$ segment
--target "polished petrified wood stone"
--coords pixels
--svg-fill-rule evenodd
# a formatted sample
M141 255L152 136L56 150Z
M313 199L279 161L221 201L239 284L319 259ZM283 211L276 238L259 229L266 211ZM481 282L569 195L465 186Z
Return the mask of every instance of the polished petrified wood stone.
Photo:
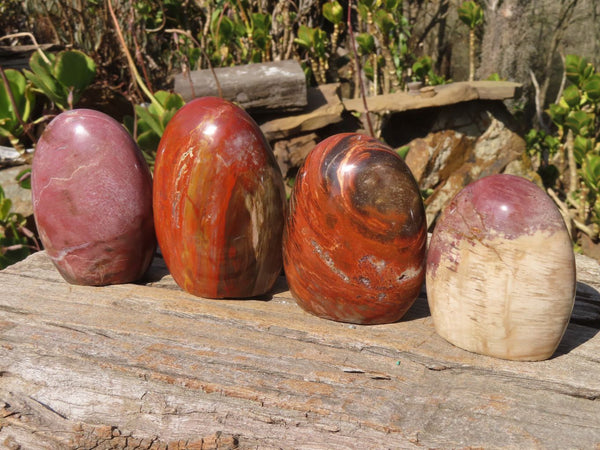
M93 110L79 109L61 113L48 126L37 143L32 170L32 198L34 215L41 240L49 256L65 280L73 284L98 285L125 283L137 280L144 274L151 262L156 245L152 213L152 178L148 167L134 141L120 123L105 114Z
M155 166L154 185L154 213L157 237L164 259L176 282L185 290L195 295L212 298L251 297L265 293L272 287L282 268L281 243L285 210L285 196L282 176L269 146L257 125L246 112L228 101L212 97L204 97L192 101L181 108L169 123L159 145Z
M470 351L506 359L521 360L539 360L548 358L554 353L567 326L573 306L575 291L575 260L569 235L559 211L546 193L529 181L512 175L494 175L470 184L457 195L444 211L433 233L427 260L427 295L436 331L451 343Z
M318 316L339 321L368 324L392 322L401 318L417 297L424 278L424 263L426 247L426 224L423 205L418 187L406 164L393 150L376 140L360 134L349 133L332 136L318 144L310 153L298 174L290 200L290 208L284 234L284 265L290 289L300 306Z

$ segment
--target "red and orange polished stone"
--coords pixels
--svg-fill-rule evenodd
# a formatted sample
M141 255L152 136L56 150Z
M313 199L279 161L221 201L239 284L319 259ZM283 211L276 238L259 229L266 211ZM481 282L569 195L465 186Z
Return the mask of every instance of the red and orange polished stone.
M290 201L289 212L284 232L284 265L290 290L301 307L317 316L338 321L363 324L387 323L399 320L411 306L419 293L424 279L427 232L424 208L417 183L405 163L392 149L372 138L360 134L346 133L332 136L318 144L310 153L298 174Z
M211 298L229 298L258 296L270 290L279 274L282 266L281 243L285 213L285 195L282 176L269 146L257 125L247 113L230 102L215 97L206 97L192 100L176 113L167 126L159 146L155 165L154 186L154 215L157 238L166 263L176 282L185 290L195 295Z

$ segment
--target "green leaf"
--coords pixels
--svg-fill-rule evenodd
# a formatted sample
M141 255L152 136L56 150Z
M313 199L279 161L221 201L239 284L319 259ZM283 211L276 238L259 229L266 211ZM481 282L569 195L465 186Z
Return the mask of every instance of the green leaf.
M159 136L162 136L164 130L160 123L160 116L156 116L150 113L148 109L143 106L139 105L135 105L135 111L139 119L138 126L140 126L140 122L143 122Z
M582 87L584 92L587 97L591 102L596 103L600 102L600 74L594 74L585 81L583 82Z
M185 101L181 95L174 93L173 93L168 96L163 104L166 110L178 110L185 105Z
M4 197L0 200L0 222L4 222L8 220L10 211L12 207L12 203L11 199Z
M96 66L92 58L80 51L76 50L61 51L57 56L54 68L54 74L57 80L64 86L68 88L73 88L75 92L81 92L93 82L96 74Z
M587 153L593 151L594 146L594 142L592 139L579 135L574 138L573 147L575 160L578 165L581 165Z
M178 111L175 109L170 109L165 111L160 120L162 128L164 130L169 122L176 113Z
M327 38L327 33L323 30L317 28L314 32L313 49L314 47L315 52L318 57L323 58L326 56Z
M359 0L358 2L358 6L361 7L363 7L369 10L371 10L376 4L376 0Z
M403 159L405 159L410 149L410 147L409 145L406 145L402 146L397 149L396 148L396 153Z
M8 83L8 87L14 99L18 111L22 118L26 112L31 106L27 104L30 100L26 94L27 88L26 83L26 79L19 71L12 69L7 69L4 71ZM0 117L3 127L14 133L20 124L15 113L9 94L4 83L0 81Z
M374 16L374 20L381 32L386 35L391 33L394 29L396 27L396 23L393 18L392 14L382 9L376 11Z
M563 126L567 116L569 113L569 109L567 105L563 106L559 104L551 104L548 109L547 112L553 122L558 126Z
M464 23L471 29L475 28L483 23L483 10L476 2L472 1L465 1L458 10L459 19Z
M65 110L69 107L68 98L68 92L58 81L53 74L53 66L55 59L54 54L48 54L47 57L50 61L50 65L45 61L38 52L34 52L30 58L29 63L31 71L23 70L24 75L31 81L35 88L39 90L61 109Z
M21 188L27 189L31 189L31 168L27 168L20 171L15 178L15 179Z
M578 86L590 76L595 72L593 67L587 58L583 58L577 55L570 54L565 57L565 70L567 79L573 83Z
M358 47L359 52L363 55L369 55L375 51L375 40L372 34L366 33L361 33L356 36L356 40Z
M333 0L323 4L322 11L323 16L330 22L336 25L341 23L343 19L343 8L337 0Z
M252 31L252 37L253 41L257 48L264 52L268 50L267 49L270 39L271 19L270 15L265 14L261 13L252 13L252 22L253 26Z
M137 142L140 149L147 152L150 151L155 151L158 147L161 138L153 130L149 130L137 136L138 137Z
M295 41L310 50L313 46L314 39L315 29L304 25L300 25L298 31L298 36Z
M384 0L384 6L387 11L392 12L396 11L400 6L402 0Z
M600 192L600 156L592 154L587 154L585 159L583 162L581 171L584 181L588 186L592 190L597 193Z
M581 98L581 94L577 86L571 85L564 90L563 97L565 101L570 108L577 108L580 104Z
M431 69L432 62L430 57L425 56L418 59L412 66L412 70L415 76L419 80L424 81L427 75Z
M225 16L219 15L221 14L216 14L212 24L212 32L218 45L218 46L225 45L229 45L233 41L235 34L235 25L232 20Z
M580 110L575 111L571 111L565 119L564 126L572 130L574 134L578 135L587 136L589 133L589 129L593 122L593 115Z

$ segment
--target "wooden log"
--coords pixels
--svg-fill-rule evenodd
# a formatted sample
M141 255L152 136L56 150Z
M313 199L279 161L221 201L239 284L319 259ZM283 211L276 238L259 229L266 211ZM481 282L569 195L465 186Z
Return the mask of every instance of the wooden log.
M174 91L180 93L187 102L195 97L210 96L218 96L219 93L215 79L215 75L221 87L223 98L233 101L245 108L254 112L277 110L299 110L307 104L307 91L305 75L297 60L286 60L265 63L244 65L214 69L215 74L210 70L191 71L189 77L183 74L175 75Z
M596 448L600 442L600 338L597 319L600 302L600 265L586 257L577 256L579 286L574 317L555 356L544 362L505 361L466 352L450 345L435 333L423 292L404 320L390 325L356 326L319 319L301 310L292 298L282 277L270 296L248 300L206 300L189 295L178 288L158 257L143 283L101 287L71 286L62 280L43 251L0 273L0 447L36 449L93 448L375 448L453 448L457 447L510 448Z

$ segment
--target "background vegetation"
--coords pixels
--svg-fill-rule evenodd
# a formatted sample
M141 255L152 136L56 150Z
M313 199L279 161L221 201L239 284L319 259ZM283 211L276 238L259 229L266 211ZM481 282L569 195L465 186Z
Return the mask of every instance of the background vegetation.
M184 101L176 94L169 92L174 74L198 69L294 58L301 62L309 84L341 82L344 96L377 95L404 89L411 80L434 84L470 79L506 79L524 83L523 96L509 105L520 121L528 146L528 156L563 213L577 246L584 236L597 243L600 224L600 157L599 128L600 76L597 72L600 40L600 6L593 0L352 0L118 0L1 0L0 5L0 45L56 44L58 50L34 52L27 70L2 70L0 101L0 143L22 151L33 146L45 124L58 112L78 106L102 110L123 122L136 139L152 166L155 148L167 122ZM9 202L2 196L0 207L0 255L36 246L22 237L28 232L22 217L11 215Z

